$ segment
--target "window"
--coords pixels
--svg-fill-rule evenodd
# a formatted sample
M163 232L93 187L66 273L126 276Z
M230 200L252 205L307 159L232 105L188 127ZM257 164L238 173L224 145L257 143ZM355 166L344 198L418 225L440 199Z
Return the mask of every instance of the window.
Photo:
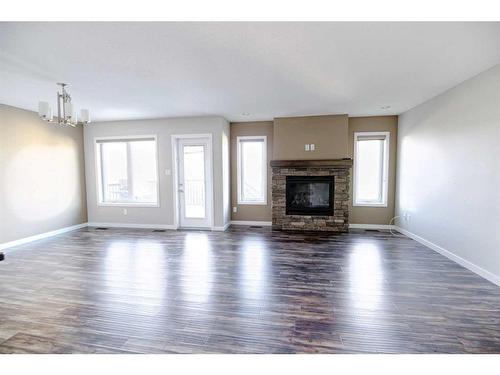
M110 139L106 138L96 139L97 174L99 193L99 205L133 205L158 206L158 186L156 152L156 137L152 136L142 137Z
M237 177L238 199L238 204L258 204L267 205L267 136L244 136L242 137L237 137Z
M354 137L354 206L376 206L387 207L388 176L389 150L390 132L355 132Z

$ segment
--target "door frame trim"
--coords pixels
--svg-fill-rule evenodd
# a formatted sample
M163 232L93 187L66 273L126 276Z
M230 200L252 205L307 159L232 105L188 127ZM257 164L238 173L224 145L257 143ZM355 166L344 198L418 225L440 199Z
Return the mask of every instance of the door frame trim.
M210 204L211 213L209 226L205 228L195 228L201 230L206 229L211 231L214 227L215 218L214 203L214 163L213 138L211 133L203 133L201 134L198 133L194 134L172 134L171 137L172 159L172 179L174 218L174 227L177 229L181 228L180 225L180 215L178 187L179 172L178 169L178 142L180 139L201 138L207 138L210 146L210 169L209 173L211 182L209 188L211 197Z

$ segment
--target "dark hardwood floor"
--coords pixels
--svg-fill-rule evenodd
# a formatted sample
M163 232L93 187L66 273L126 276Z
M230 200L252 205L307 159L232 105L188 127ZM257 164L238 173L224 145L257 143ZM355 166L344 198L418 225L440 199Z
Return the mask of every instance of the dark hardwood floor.
M383 232L357 230L341 235L272 232L269 228L232 227L226 232L166 231L119 229L98 230L89 228L25 245L7 252L5 261L0 263L0 353L500 353L500 288L408 238Z

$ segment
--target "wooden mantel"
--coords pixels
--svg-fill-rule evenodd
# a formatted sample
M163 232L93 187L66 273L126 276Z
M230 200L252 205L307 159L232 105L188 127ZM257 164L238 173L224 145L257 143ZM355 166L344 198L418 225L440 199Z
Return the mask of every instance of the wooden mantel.
M353 163L352 158L345 158L343 159L335 159L313 160L274 160L270 161L270 166L273 167L326 167L344 167L348 168L352 167Z

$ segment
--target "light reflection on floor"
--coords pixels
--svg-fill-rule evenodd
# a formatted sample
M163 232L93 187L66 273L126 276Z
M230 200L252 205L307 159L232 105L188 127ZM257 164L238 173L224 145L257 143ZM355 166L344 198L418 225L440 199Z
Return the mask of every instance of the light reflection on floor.
M104 263L105 271L105 294L111 307L116 302L129 303L134 313L153 314L157 311L156 307L161 305L166 297L167 287L167 270L164 254L160 244L146 240L140 240L134 243L126 242L113 242L107 249ZM122 295L129 295L128 301L119 301L118 298Z
M386 250L377 243L361 242L355 244L348 258L349 284L349 297L351 302L352 324L358 327L359 332L365 332L365 335L357 338L356 345L361 349L369 351L373 349L374 339L389 342L400 340L400 332L391 328L402 325L396 321L391 313L394 307L385 292L387 288L384 271L382 251ZM405 331L404 327L401 332Z
M241 289L242 296L246 298L255 299L262 299L264 296L264 292L268 287L268 273L267 266L269 262L267 258L267 249L262 242L249 239L243 242L241 250L242 254L240 265L240 280L239 284Z
M133 269L132 280L140 289L148 291L147 292L146 296L160 302L166 297L167 290L168 292L166 259L164 251L159 243L151 241L141 240L136 243L137 250L135 254L135 263Z
M381 262L380 250L375 244L359 242L355 245L349 256L348 265L349 263L349 293L353 307L361 309L375 309L379 307L383 298L383 281L384 277Z
M181 282L184 299L195 302L208 302L212 287L213 278L212 263L212 249L206 233L195 232L185 234L184 246L182 260L182 280Z

